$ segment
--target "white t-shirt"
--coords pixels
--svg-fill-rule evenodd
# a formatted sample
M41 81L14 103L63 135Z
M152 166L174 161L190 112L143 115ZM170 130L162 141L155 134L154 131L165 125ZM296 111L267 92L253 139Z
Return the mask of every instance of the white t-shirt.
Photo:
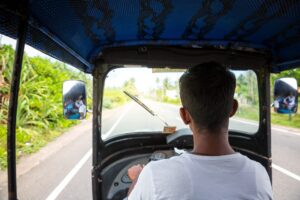
M128 198L130 200L216 200L220 199L225 200L258 200L272 199L272 189L268 175L266 171L260 163L253 161L239 153L221 156L203 156L191 154L186 152L179 156L171 157L173 158L157 161L153 161L146 165L139 177L136 185Z
M84 118L86 114L86 107L83 103L79 108L79 113L83 113Z
M279 107L279 102L280 101L276 100L274 102L274 106L277 110Z

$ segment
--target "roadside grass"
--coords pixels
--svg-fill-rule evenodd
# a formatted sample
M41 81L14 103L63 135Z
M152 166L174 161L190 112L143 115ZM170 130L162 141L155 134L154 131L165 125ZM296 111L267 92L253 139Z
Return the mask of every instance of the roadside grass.
M48 143L57 137L61 135L71 127L75 125L80 123L80 121L74 120L66 120L60 114L60 119L56 119L56 123L50 125L47 129L39 127L30 126L24 127L19 126L16 130L16 147L17 159L24 155L27 155L38 151ZM104 109L112 109L124 105L129 99L125 96L121 90L113 89L105 90L104 96L104 100L103 105ZM7 129L6 124L0 124L0 169L5 169L7 166Z
M300 115L298 114L293 114L290 121L288 114L279 114L272 111L271 112L271 124L276 125L278 125L293 128L300 128ZM251 120L258 121L259 119L258 107L252 106L240 106L238 112L237 110L236 116L240 118L245 119Z
M17 159L23 155L31 154L32 153L37 152L40 148L44 147L47 143L51 141L55 138L61 135L69 128L79 123L79 121L62 119L61 124L55 128L49 129L48 130L44 129L42 130L37 128L31 127L23 128L19 127L16 131L16 147ZM5 125L0 125L0 169L5 169L7 166L7 148L6 144L7 136L7 130Z
M80 123L80 121L74 120L66 120L60 114L61 118L56 120L56 124L50 124L53 126L48 126L48 129L44 129L40 127L18 127L16 131L16 147L17 159L24 155L27 155L38 151L48 143L57 137L61 135L71 127ZM105 90L104 96L103 109L112 109L123 105L128 102L129 98L126 97L121 90L112 89ZM5 169L7 166L7 128L5 124L0 124L0 169Z
M103 108L108 109L112 109L117 107L123 105L129 100L125 95L120 89L105 89L104 93L103 102Z
M280 114L272 112L271 115L271 120L272 124L277 125L289 127L294 128L300 128L300 115L298 114L293 114L291 120L289 120L289 115L287 114Z
M259 107L257 106L240 105L239 105L239 107L235 115L237 117L250 120L258 121L259 119Z
M164 103L167 103L177 105L181 105L181 102L179 98L174 99L166 97L164 97L163 100Z
M291 120L289 120L289 116L286 114L279 114L272 111L271 112L271 124L276 125L284 126L292 128L300 128L300 115L298 114L293 114ZM257 106L251 106L243 105L239 105L239 107L237 113L236 112L235 116L240 118L243 119L258 121L259 119L259 107ZM164 98L162 102L176 105L180 105L180 101L165 99Z

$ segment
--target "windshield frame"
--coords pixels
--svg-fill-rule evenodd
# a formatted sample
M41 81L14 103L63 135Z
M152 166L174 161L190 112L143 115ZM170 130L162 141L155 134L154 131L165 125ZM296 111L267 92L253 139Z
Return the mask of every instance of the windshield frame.
M258 109L256 110L258 117L257 121L255 120L257 124L257 129L253 132L248 132L241 129L235 130L237 129L228 129L228 131L231 135L231 133L236 134L238 133L239 136L253 136L257 135L260 131L259 131L261 123L260 121L261 119L261 95L262 95L259 91L259 71L256 67L255 69L251 68L241 68L231 67L230 70L233 71L238 71L245 72L250 71L254 73L257 86L257 91ZM102 100L103 103L105 97L104 93L106 84L106 79L113 70L124 69L130 69L134 68L139 69L137 68L158 69L165 69L156 67L155 68L136 65L135 66L131 66L127 67L126 66L120 67L121 66L114 67L108 70L105 77L104 84ZM102 140L105 141L111 139L111 138L126 134L139 133L143 132L148 133L154 132L163 134L163 130L162 132L163 126L162 125L162 130L158 129L147 131L140 130L130 131L126 131L111 137L104 138L101 136ZM175 67L175 68L169 66L165 68L166 70L173 69L178 69L180 68ZM187 67L185 68L181 67L180 70L185 70L189 68ZM151 105L149 108L152 109ZM103 106L100 107L103 109Z
M257 97L257 99L256 99L258 103L257 108L255 111L257 115L258 119L256 120L251 120L250 118L249 122L255 121L254 122L257 127L253 132L240 129L228 129L229 134L230 133L236 133L238 132L239 134L248 136L250 135L254 135L258 134L259 130L261 114L260 115L261 109L260 101L259 84L259 72L260 71L255 68L249 68L251 67L245 68L230 68L231 71L235 72L239 72L245 73L249 71L255 75L255 81L257 89L258 90L255 90ZM106 83L107 77L110 77L110 73L114 70L123 69L133 69L131 68L138 69L167 69L165 70L174 69L179 69L177 68L173 68L169 66L166 68L159 68L157 67L155 68L136 65L135 66L123 67L115 67L111 69L108 71L106 76L105 76L103 92L102 101L103 102L105 98L104 91L106 91L107 81ZM145 132L146 133L156 132L156 133L160 132L163 133L162 129L163 129L163 124L162 122L162 127L161 129L155 129L147 131L137 129L133 131L128 130L123 132L119 132L116 135L103 138L101 135L101 138L105 141L112 138L113 137L117 137L121 135L128 134ZM183 67L179 70L184 70L188 69L188 67L184 68ZM109 88L113 87L113 88L118 86L110 86ZM152 108L151 106L149 107L152 112ZM125 92L121 88L119 90ZM150 115L156 116L156 114L152 114ZM127 77L129 78L132 77L134 78L134 76ZM103 105L101 107L103 110ZM245 118L247 122L248 119ZM123 95L126 96L126 93ZM138 107L140 106L137 103ZM163 103L165 102L161 102L159 103ZM159 120L160 116L158 116ZM181 105L180 103L179 108ZM235 77L238 78L238 76ZM136 104L136 102L133 103ZM165 122L168 123L168 121ZM233 116L234 117L237 115Z

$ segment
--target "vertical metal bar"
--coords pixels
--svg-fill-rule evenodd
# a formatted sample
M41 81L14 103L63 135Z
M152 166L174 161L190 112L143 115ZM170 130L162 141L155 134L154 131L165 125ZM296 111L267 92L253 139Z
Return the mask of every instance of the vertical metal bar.
M98 68L94 67L96 68L93 74L93 161L92 159L93 165L96 165L98 161L98 153L97 153L100 141L101 141L101 112L102 100L101 95L102 89L101 85L103 85L102 83L101 76L101 72Z
M26 35L28 23L27 17L23 18L20 18L18 30L18 36L17 40L15 56L14 61L14 65L11 83L10 96L9 106L8 119L7 145L7 150L8 172L8 196L9 200L17 200L17 193L16 170L16 120L18 101L18 97L22 65Z
M93 199L101 199L102 193L102 189L101 168L100 164L101 160L101 151L103 148L103 141L101 137L101 122L102 104L104 85L106 70L106 66L101 64L97 64L93 73L93 139L92 137L93 145L93 158L92 162L93 166L92 175L92 181Z
M265 100L265 113L266 123L266 127L267 143L266 141L267 147L267 154L269 159L268 168L268 173L272 184L272 160L271 141L271 135L272 137L271 130L271 109L270 104L271 106L270 99L271 98L270 91L270 66L267 66L267 68L265 68L265 91L266 95Z
M262 106L261 115L261 121L260 119L261 125L260 124L261 130L259 131L263 134L259 135L261 136L260 141L263 141L262 145L264 149L264 156L268 157L269 159L267 164L266 169L269 175L271 182L272 180L272 169L271 164L272 166L271 143L271 128L270 107L270 70L269 66L265 66L260 72L261 85L259 89L260 89L262 101L261 108Z

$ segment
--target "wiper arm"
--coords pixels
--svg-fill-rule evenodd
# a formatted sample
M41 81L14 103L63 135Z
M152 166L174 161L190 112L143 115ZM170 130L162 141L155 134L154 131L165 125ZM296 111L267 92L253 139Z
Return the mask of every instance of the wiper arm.
M169 126L168 123L163 120L162 117L161 117L152 110L147 106L140 100L138 98L126 91L123 91L124 93L137 103L141 106L153 116L157 116L166 126Z

